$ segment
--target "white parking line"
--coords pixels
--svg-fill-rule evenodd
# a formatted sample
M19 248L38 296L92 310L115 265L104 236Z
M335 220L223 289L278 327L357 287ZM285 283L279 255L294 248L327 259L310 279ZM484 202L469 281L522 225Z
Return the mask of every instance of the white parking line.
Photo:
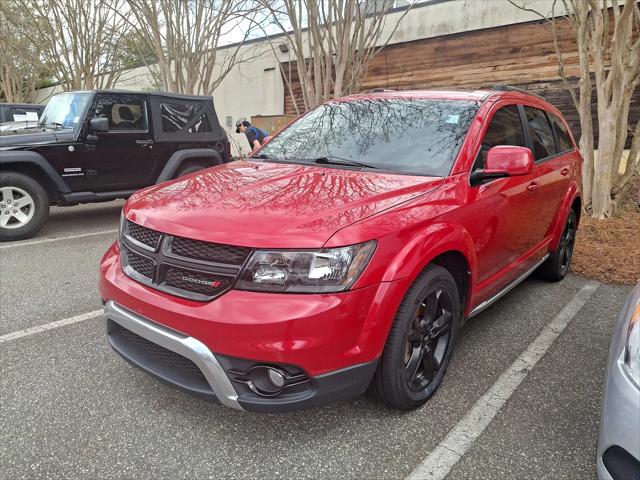
M590 283L585 285L550 323L546 325L540 334L498 379L467 413L448 433L442 442L419 464L407 478L407 480L443 480L478 438L532 369L545 354L549 348L598 288L599 284Z
M0 344L46 331L57 328L95 318L103 314L104 310L100 309L89 312L64 319L33 327L17 331L0 336Z
M6 245L1 245L0 250L26 246L46 243L64 240L67 240L81 238L108 234L117 233L119 229L113 229L109 230L105 230L94 232L61 237L49 238L43 239L10 244Z

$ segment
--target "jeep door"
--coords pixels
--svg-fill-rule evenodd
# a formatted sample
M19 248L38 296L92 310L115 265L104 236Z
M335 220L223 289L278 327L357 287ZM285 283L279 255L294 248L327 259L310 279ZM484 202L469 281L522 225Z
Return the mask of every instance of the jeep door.
M119 94L97 94L89 118L107 118L109 122L109 132L97 134L97 140L86 142L83 158L83 164L90 189L97 192L103 191L130 190L141 188L152 184L155 177L160 153L154 150L152 133L147 102L143 95Z

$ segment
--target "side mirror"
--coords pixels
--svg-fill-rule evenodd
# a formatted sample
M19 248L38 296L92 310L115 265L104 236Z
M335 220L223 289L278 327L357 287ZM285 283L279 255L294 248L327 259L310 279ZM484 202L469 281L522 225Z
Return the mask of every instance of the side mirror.
M92 118L89 123L89 127L92 133L105 133L109 131L109 120L106 118Z
M478 184L485 180L507 177L518 176L525 176L531 174L534 162L533 155L530 149L526 147L516 146L496 146L489 150L485 164L485 169L472 172L471 177L471 181L472 185Z

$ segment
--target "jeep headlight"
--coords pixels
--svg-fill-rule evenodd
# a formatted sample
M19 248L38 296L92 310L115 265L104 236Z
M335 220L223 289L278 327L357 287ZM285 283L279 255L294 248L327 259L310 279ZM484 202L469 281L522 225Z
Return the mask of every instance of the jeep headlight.
M638 387L640 388L640 302L636 304L636 305L629 324L627 334L624 358L624 366L628 374Z
M241 273L236 285L237 289L268 292L321 293L343 291L348 289L354 284L369 262L376 246L376 241L372 241L352 246L319 250L298 251L282 250L259 250L254 253Z

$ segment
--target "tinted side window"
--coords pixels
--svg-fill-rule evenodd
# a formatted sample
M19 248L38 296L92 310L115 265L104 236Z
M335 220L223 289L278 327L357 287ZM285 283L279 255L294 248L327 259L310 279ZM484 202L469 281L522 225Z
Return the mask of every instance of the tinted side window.
M571 150L574 148L572 142L564 124L559 118L554 115L549 115L552 121L555 130L558 143L557 144L557 153L563 153Z
M98 99L94 116L98 118L108 118L110 130L120 131L121 130L147 130L146 106L144 100L140 99L133 99L110 97L106 96Z
M164 132L173 132L184 131L190 133L196 133L211 132L212 128L208 120L206 112L201 105L166 102L162 102L161 107L162 124Z
M529 124L534 156L536 161L540 160L555 154L555 143L551 126L544 111L530 107L525 107L526 118Z
M487 156L488 151L495 146L501 145L522 146L526 146L524 131L520 118L518 109L516 104L500 108L494 115L487 129L481 145L480 151L472 169L482 169Z

